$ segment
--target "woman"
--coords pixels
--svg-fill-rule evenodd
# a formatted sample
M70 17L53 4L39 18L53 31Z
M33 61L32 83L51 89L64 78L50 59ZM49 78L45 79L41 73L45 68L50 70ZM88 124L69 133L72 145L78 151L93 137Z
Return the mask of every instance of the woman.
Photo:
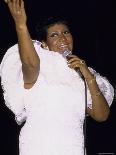
M66 22L61 20L52 21L51 18L38 32L41 42L36 41L32 41L26 23L27 20L25 12L23 0L8 0L7 3L14 20L18 39L18 46L16 45L10 48L5 55L2 61L0 70L1 72L1 78L4 94L5 103L15 114L17 123L20 124L25 121L25 123L21 130L19 138L19 155L84 155L84 143L83 126L85 115L85 111L94 119L99 122L107 120L110 111L109 106L112 103L114 91L110 83L103 77L102 77L91 68L87 67L86 63L80 58L71 54L68 57L68 65L66 59L63 55L64 51L73 51L73 38ZM87 88L87 106L85 109L85 99L84 82L81 76L74 70L78 67L86 82Z

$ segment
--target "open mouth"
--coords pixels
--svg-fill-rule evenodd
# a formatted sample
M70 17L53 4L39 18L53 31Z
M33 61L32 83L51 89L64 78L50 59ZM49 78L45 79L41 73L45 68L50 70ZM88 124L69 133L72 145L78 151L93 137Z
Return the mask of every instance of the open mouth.
M65 52L63 51L69 50L69 48L67 44L61 44L59 47L60 51Z
M68 48L68 45L66 44L62 44L61 43L60 48Z

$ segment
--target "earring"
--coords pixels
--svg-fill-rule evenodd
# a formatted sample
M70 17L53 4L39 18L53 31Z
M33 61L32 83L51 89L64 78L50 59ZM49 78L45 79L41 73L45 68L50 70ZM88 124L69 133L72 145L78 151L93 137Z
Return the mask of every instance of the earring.
M47 45L43 42L42 41L41 47L47 50L49 50L48 46L45 46Z

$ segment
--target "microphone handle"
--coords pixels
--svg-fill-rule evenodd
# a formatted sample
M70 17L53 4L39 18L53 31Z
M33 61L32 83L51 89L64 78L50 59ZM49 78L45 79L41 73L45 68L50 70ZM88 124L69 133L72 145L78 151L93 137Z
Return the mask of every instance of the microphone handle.
M82 73L83 72L81 72L79 67L77 67L73 70L75 70L83 80L85 79Z
M67 59L67 61L70 60L70 55L72 54L71 51L67 50L65 52L64 50L63 57ZM82 73L81 72L79 67L77 67L73 70L75 70L84 81L85 79Z

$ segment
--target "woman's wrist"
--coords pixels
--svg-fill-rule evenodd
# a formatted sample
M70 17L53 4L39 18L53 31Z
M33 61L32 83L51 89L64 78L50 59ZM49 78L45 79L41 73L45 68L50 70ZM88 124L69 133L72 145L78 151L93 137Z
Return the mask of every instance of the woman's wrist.
M27 30L27 25L25 24L15 24L17 32L19 30Z
M94 83L95 81L96 83L96 77L94 76L90 79L88 79L88 84L90 85Z
M87 67L85 71L82 71L85 73L83 73L86 80L87 81L89 81L94 78L94 76L90 71Z

